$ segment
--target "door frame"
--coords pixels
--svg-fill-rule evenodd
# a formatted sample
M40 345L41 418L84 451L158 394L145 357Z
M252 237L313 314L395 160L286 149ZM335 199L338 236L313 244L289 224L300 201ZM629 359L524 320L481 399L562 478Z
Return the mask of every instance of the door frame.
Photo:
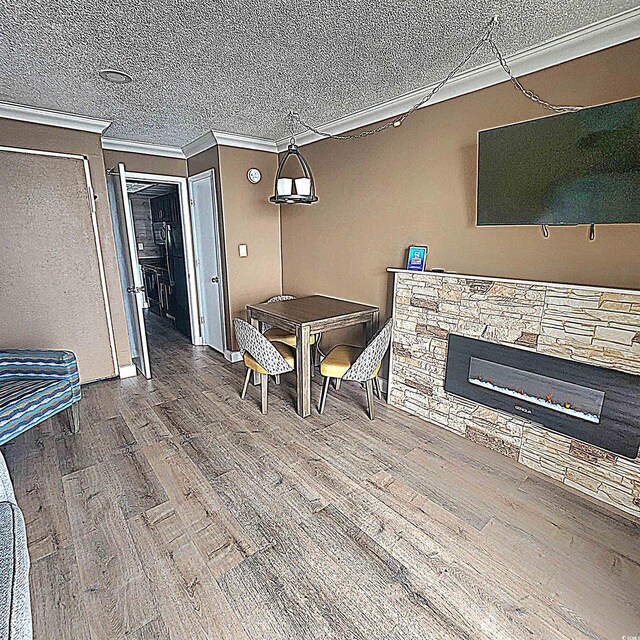
M196 283L196 271L195 267L193 233L189 196L186 177L181 177L139 172L134 172L125 170L124 174L125 180L171 184L178 185L179 198L181 211L181 223L184 241L186 265L186 271L190 321L193 345L203 345L200 321L200 308Z
M213 213L213 223L216 240L215 246L216 250L216 260L219 277L218 293L223 345L221 353L228 358L227 339L227 331L225 307L226 293L226 281L222 255L222 239L216 190L215 185L215 170L212 168L188 177L190 203L194 210L191 224L195 223L195 210L191 192L191 184L197 181L209 178L210 182ZM204 284L206 277L202 270L203 260L197 254L196 245L194 241L196 281L199 300L204 300ZM205 344L203 335L201 344Z
M91 174L88 156L84 155L39 150L22 147L0 146L0 151L12 152L33 155L39 155L78 160L82 161L85 175L93 235L95 245L104 309L113 367L113 375L118 376L120 369L116 349L112 313L106 279L102 247L98 224L96 207L95 202L96 198L91 179Z

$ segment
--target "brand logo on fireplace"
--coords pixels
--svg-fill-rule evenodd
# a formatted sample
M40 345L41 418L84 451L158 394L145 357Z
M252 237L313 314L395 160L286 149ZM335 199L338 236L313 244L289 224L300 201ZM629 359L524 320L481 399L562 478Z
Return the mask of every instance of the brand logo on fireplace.
M530 409L523 407L519 405L514 405L514 408L519 411L523 413L530 414L532 414L532 411Z

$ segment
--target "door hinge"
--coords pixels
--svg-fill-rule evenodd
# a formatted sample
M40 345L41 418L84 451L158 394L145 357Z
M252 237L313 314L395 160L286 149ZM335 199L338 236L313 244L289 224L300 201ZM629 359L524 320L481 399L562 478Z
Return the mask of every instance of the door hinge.
M200 324L203 325L205 321L205 318L202 314L200 317Z
M131 287L127 287L127 292L137 294L135 293L140 293L145 291L145 287L143 286L138 287L136 286L129 286Z

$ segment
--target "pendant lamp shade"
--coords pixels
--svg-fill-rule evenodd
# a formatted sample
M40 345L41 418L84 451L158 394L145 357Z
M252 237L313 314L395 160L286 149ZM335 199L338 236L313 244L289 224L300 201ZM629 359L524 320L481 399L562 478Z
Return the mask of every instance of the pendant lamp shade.
M289 145L279 164L274 185L274 195L269 199L273 204L311 204L318 201L315 191L314 179L308 164L300 152L297 145L292 141ZM284 174L285 165L291 158L296 170L290 169L286 172L296 171L294 177L289 177Z

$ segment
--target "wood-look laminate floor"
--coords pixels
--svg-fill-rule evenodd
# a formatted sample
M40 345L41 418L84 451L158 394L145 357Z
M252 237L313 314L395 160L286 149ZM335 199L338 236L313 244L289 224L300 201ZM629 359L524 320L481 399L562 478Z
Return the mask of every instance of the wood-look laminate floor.
M325 415L302 420L295 414L293 379L271 387L269 415L260 415L258 390L251 387L247 401L239 400L243 365L230 365L210 349L195 347L151 317L153 380L104 381L83 388L80 435L68 434L64 418L52 419L3 447L27 523L32 566L31 581L36 640L130 639L135 640L264 640L486 638L616 638L640 635L640 526L491 451L378 403L375 423L366 418L364 390L347 384L330 394Z

